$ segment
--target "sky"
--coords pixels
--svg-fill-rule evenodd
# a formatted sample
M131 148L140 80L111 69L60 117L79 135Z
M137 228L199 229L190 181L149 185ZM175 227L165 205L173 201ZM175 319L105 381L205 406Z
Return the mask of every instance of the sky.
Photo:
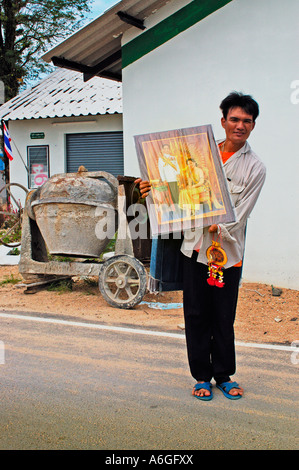
M86 20L82 25L83 26L89 23L96 18L102 14L108 9L117 4L121 0L90 0L90 13L87 15ZM44 73L46 74L40 74L38 78L34 80L30 80L23 85L20 90L21 91L33 86L37 83L42 79L46 77L48 73Z
M116 4L121 0L91 0L91 12L88 16L88 22L94 19L102 14L102 13Z

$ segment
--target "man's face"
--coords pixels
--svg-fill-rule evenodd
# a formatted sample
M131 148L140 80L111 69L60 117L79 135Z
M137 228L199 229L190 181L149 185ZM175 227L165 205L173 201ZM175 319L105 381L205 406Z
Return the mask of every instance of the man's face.
M226 134L226 140L228 140L234 144L239 146L243 146L248 138L251 132L255 128L255 123L252 116L246 113L242 108L238 107L234 107L229 110L226 119L222 116L221 122L222 126L225 130Z

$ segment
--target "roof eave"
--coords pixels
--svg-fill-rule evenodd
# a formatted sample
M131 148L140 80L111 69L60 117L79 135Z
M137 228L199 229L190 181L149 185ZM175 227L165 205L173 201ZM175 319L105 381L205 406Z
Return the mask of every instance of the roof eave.
M122 47L121 40L124 33L128 30L133 27L137 28L141 31L145 30L144 20L149 16L167 4L169 0L122 0L91 22L73 34L68 38L43 55L42 59L48 63L52 62L57 66L81 72L83 73L85 81L95 76L121 81L122 77L122 66L121 55Z

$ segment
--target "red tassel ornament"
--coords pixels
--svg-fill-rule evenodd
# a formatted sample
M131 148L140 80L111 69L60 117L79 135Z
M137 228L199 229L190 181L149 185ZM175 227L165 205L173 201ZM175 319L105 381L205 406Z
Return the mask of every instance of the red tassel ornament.
M211 286L215 286L220 288L224 287L225 283L223 281L223 267L227 261L227 256L225 252L221 246L219 242L212 240L212 245L208 248L206 253L208 260L208 276L207 283Z
M208 284L212 286L214 286L216 282L217 268L213 263L209 263L208 272L209 276L207 280Z
M215 280L215 286L220 288L224 287L225 283L223 281L223 272L221 268L219 266L218 271L218 279Z

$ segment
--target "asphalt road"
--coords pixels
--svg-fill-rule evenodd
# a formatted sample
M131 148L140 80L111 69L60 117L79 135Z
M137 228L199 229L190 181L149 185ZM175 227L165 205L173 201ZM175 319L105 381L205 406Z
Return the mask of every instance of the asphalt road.
M194 382L189 374L183 335L171 337L140 333L129 330L104 330L94 327L75 326L66 319L60 324L29 319L21 319L12 312L6 316L0 315L0 450L102 449L107 450L246 450L292 450L298 448L298 354L287 350L266 349L237 345L238 374L236 378L245 389L245 395L241 400L233 401L226 399L218 389L214 388L214 399L203 403L190 395Z

